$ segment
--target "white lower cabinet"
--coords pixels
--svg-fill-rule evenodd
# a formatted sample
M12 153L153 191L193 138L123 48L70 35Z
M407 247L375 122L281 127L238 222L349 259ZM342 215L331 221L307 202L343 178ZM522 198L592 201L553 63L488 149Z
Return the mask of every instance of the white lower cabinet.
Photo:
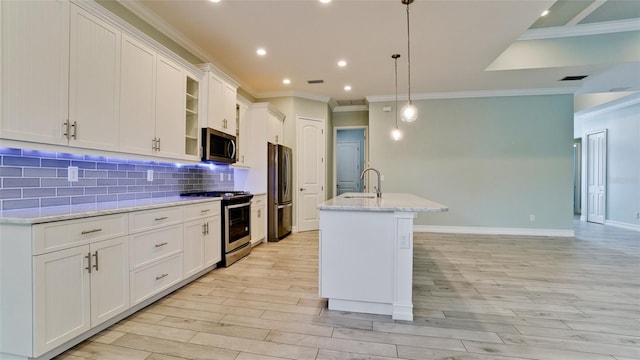
M110 324L149 304L210 269L221 259L221 227L220 200L212 200L189 205L177 205L140 211L135 211L35 224L0 222L0 293L2 293L0 311L0 359L48 359L71 347Z
M266 195L255 195L252 201L251 208L251 240L252 244L263 241L266 235L266 213L265 209L266 199Z
M127 237L118 238L39 255L34 257L34 323L43 325L35 327L35 337L34 352L36 356L45 352L83 333L129 308L129 277L127 269L128 257Z
M184 276L188 277L204 269L217 263L221 260L221 206L219 201L212 203L193 205L185 207L185 220L194 219L190 221L186 221L184 225Z

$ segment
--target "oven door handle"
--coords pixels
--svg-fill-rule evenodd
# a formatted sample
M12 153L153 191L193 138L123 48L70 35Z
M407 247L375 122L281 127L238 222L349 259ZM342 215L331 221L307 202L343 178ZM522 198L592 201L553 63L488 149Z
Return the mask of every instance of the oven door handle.
M247 202L245 203L229 205L225 205L225 206L227 209L231 209L243 207L249 206L250 207L251 202Z

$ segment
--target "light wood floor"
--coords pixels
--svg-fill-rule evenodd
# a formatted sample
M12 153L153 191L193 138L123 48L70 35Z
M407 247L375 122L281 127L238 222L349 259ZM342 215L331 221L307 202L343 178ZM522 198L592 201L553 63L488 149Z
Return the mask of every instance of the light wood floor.
M159 360L182 359L370 359L379 360L392 358L465 360L474 359L552 359L563 360L618 359L640 359L640 233L592 224L577 223L575 238L467 235L415 233L414 322L394 321L387 316L344 313L326 310L326 301L317 297L317 233L298 233L280 242L260 245L247 258L227 269L217 269L193 283L61 355L58 359L136 359Z

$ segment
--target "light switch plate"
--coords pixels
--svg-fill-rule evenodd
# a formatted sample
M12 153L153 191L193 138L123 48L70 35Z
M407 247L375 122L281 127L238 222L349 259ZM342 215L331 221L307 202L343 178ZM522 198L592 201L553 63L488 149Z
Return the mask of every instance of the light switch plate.
M74 166L69 166L68 169L68 181L71 182L76 182L78 181L79 173L78 167Z
M148 171L147 169L147 181L151 182L152 180L153 182L154 176L153 170L149 169Z

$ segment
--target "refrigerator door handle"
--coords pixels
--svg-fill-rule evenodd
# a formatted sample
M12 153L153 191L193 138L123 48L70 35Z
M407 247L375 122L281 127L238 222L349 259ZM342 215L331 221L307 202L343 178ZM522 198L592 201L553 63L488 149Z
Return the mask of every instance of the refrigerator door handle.
M288 203L290 204L281 205L277 205L277 209L282 209L288 207L292 207L292 203Z

